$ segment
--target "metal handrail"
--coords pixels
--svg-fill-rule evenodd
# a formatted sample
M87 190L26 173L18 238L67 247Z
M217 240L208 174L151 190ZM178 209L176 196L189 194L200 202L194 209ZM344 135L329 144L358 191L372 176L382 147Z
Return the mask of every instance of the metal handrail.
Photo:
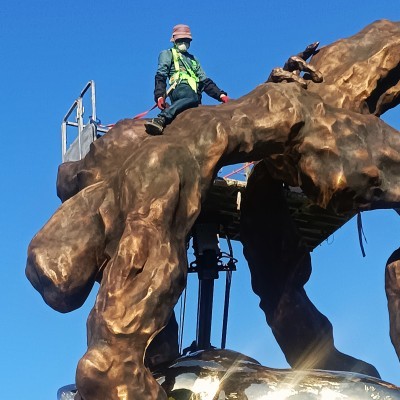
M91 90L91 101L92 115L91 117L93 121L97 121L96 110L96 101L95 82L91 79L85 86L81 92L79 97L75 100L64 117L62 121L61 128L62 152L62 161L65 162L65 155L67 151L67 127L70 126L78 127L78 137L79 155L82 159L81 139L81 135L83 130L85 126L83 120L84 111L83 104L83 97L90 88ZM68 119L74 111L76 110L76 122L67 121Z

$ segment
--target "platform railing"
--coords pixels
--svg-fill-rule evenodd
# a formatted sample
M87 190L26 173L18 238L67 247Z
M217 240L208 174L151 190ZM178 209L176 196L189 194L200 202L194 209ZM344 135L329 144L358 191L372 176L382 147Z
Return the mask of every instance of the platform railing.
M95 81L90 80L83 89L77 99L73 103L64 117L62 121L61 128L62 152L62 162L79 160L83 158L89 150L90 145L97 137L97 132L101 132L105 133L108 131L97 126L96 101ZM91 114L89 122L85 125L83 116L85 112L83 101L85 94L89 92L90 88L91 100ZM67 127L74 127L78 129L78 134L76 139L68 147ZM75 115L75 121L70 121L71 115Z

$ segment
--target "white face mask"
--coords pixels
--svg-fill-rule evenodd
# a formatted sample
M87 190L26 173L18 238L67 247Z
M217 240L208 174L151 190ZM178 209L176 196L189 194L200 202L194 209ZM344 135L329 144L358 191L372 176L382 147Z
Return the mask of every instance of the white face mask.
M175 44L177 49L181 52L185 52L189 49L190 45L190 42L180 42Z

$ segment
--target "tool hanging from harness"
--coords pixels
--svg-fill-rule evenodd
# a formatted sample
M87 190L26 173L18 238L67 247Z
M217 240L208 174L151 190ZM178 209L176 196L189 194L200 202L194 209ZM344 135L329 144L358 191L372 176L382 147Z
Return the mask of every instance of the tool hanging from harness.
M170 77L169 82L170 86L175 88L177 84L185 80L193 90L193 91L197 93L199 79L193 70L184 58L180 52L173 48L171 49L173 58L175 73ZM180 65L179 61L181 61L183 68Z

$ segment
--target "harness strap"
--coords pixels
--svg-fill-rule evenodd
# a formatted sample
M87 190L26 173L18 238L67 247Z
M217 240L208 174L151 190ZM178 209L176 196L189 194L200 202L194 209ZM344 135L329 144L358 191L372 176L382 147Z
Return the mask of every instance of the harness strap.
M175 73L180 71L179 61L178 57L178 53L177 53L176 49L171 49L173 57L174 66L175 70Z
M179 83L183 80L187 80L188 83L193 90L197 93L197 85L199 81L198 77L192 69L187 63L183 56L179 53L178 53L176 49L172 48L171 51L172 51L175 73L171 77L169 82L172 84L176 82ZM182 71L178 62L181 61L186 71Z

